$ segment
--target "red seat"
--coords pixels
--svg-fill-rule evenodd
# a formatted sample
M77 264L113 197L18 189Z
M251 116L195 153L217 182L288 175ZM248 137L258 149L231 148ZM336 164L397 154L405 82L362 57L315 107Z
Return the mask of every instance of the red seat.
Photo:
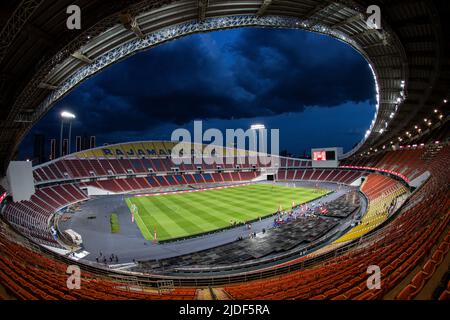
M437 263L435 264L440 264L443 260L443 252L439 250L436 250L434 254L432 256L432 260Z
M415 289L412 285L407 285L396 297L395 299L402 300L411 300L413 297L416 290Z
M428 260L423 267L422 271L427 279L431 278L431 277L435 271L437 266L435 262L432 260Z

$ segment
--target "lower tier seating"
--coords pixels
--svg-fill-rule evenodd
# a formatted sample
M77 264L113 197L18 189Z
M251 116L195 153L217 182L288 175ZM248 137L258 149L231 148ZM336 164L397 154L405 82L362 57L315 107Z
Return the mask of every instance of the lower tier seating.
M423 260L428 250L433 247L448 225L450 218L448 210L450 199L446 184L435 180L429 182L413 196L413 200L421 199L417 204L401 213L399 217L378 232L371 238L342 255L324 261L313 267L274 278L255 281L239 285L229 286L225 289L231 296L237 299L373 299L381 298L411 272L418 262ZM368 265L378 265L383 273L381 289L377 290L369 290L366 285L367 275L367 269Z

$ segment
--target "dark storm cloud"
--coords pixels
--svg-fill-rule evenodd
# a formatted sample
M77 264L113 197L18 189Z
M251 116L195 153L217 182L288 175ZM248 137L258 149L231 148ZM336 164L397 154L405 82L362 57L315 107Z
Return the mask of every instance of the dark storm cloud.
M69 108L77 113L79 130L101 134L108 134L144 131L162 124L171 123L181 125L196 119L230 119L277 115L289 112L303 111L306 106L332 107L348 102L356 103L373 99L374 95L373 82L365 59L346 45L330 38L317 36L302 31L262 29L229 30L235 34L232 43L223 40L224 33L216 37L212 34L197 35L169 43L139 54L111 67L83 84L58 104L58 109ZM50 123L43 122L41 128L51 127Z
M332 107L348 102L356 103L374 99L374 86L367 62L356 52L349 48L346 44L321 36L317 36L304 32L288 31L282 34L277 30L266 30L255 32L251 30L245 30L240 40L234 47L240 56L238 70L245 69L249 70L248 74L236 74L240 85L250 92L256 92L254 106L262 105L274 114L303 111L305 106L313 106Z

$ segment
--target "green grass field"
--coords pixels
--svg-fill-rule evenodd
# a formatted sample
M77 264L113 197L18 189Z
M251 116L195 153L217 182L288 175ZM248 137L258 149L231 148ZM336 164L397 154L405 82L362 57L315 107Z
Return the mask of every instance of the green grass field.
M139 212L135 216L135 220L145 240L152 240L155 224L157 232L157 240L161 241L190 236L215 230L230 226L231 221L243 222L269 215L277 211L280 205L284 209L291 208L293 200L297 204L307 202L326 194L327 190L300 188L263 184L256 184L229 188L177 194L127 198L126 202L130 210L133 203L137 206Z
M111 233L119 233L120 231L120 227L118 217L116 213L112 213L110 216Z

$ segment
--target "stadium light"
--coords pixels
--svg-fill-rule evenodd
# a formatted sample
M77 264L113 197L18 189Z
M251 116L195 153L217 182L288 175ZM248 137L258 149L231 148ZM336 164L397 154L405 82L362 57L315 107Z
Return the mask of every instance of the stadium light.
M265 125L261 124L254 124L250 126L250 130L254 130L255 131L260 130L264 130L265 128L266 130ZM254 138L254 145L257 151L258 148L257 145L257 136L255 133Z
M66 111L62 111L64 112L61 112L61 117L65 119L74 119L77 117L74 114Z
M60 156L64 155L63 154L63 133L64 121L66 120L69 124L69 132L67 150L67 154L70 154L71 137L72 121L72 120L76 118L76 116L72 113L67 111L63 111L60 115L61 117L61 121L60 140Z
M265 129L265 126L262 124L253 124L255 125L251 125L250 129L253 130L261 130Z

